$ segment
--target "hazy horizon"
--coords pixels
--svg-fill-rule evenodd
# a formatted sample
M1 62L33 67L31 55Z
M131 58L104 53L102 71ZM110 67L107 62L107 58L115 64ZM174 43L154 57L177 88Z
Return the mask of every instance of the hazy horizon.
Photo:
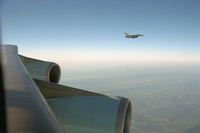
M150 132L175 133L173 132L179 133L188 131L187 133L195 130L199 131L200 119L200 105L199 101L200 89L199 90L200 82L200 69L199 71L200 64L193 66L158 66L150 67L146 66L134 67L119 67L115 68L111 67L94 69L89 68L80 70L75 69L70 71L67 67L63 68L62 77L60 83L66 85L86 90L93 91L105 94L111 95L115 95L129 98L132 103L132 118L131 133L143 133Z

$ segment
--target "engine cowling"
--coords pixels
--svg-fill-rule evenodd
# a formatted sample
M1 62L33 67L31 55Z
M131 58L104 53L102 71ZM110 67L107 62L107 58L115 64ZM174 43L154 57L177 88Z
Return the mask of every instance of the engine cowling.
M39 79L42 80L49 82L51 82L58 83L60 79L61 74L61 70L58 64L52 62L48 62L35 59L27 57L20 55L19 56L20 58L24 64L24 65L31 76L33 78Z
M66 132L71 133L80 133L78 132L85 133L129 133L130 129L131 115L131 105L129 100L125 98L117 97L95 96L74 96L70 97L51 99L47 99L47 101L49 105L66 131Z
M57 84L34 79L35 82L48 103L50 107L60 122L63 126L67 133L86 133L90 132L95 133L130 133L131 117L131 102L127 99L122 97L114 96L110 96L106 95L74 88Z

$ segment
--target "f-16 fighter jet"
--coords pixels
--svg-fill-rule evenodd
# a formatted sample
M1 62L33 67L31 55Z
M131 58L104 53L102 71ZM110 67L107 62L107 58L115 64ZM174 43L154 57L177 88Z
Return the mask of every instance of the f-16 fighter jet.
M125 38L139 38L137 37L142 36L144 35L138 34L134 35L130 35L125 32L124 31L125 35Z

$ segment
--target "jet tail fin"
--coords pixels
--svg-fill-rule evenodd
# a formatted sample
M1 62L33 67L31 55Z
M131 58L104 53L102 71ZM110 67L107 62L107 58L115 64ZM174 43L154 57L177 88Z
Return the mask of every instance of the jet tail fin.
M128 35L125 31L124 33L126 36L129 35L129 33Z

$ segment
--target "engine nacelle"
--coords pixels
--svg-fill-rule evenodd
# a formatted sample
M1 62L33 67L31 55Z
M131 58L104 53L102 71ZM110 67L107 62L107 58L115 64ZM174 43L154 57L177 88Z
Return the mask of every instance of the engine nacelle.
M114 96L110 96L93 92L88 91L66 86L34 79L35 82L52 110L59 121L63 126L67 133L97 133L129 133L131 124L131 102L127 99L122 97Z
M31 76L33 78L39 79L42 80L49 82L51 82L58 83L60 79L61 74L61 70L58 64L52 62L48 62L35 59L30 58L20 55L19 56L24 64L24 65Z
M122 133L129 133L130 131L131 119L131 104L129 100L125 98L118 97L96 96L73 96L69 97L51 99L47 99L47 101L49 105L61 124L62 124L67 133Z

